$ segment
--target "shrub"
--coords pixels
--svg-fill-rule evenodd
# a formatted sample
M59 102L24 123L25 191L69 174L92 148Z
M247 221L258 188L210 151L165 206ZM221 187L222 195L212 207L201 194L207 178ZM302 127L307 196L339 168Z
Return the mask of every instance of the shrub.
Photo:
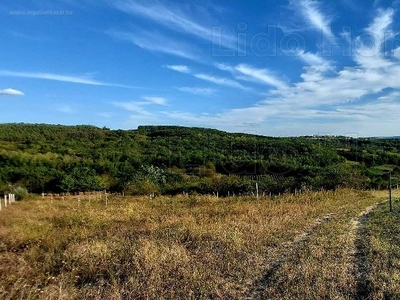
M159 193L159 186L147 180L140 180L142 181L135 182L131 184L126 188L125 193L128 195L147 195L153 193Z
M21 200L28 197L29 194L27 189L23 187L19 186L16 186L11 188L11 193L14 194L15 194L15 199L17 200Z

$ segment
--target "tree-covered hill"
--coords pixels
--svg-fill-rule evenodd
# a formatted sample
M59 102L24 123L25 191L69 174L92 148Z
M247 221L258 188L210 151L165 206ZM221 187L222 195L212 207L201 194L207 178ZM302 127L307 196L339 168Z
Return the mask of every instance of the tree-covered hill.
M111 191L138 194L154 192L173 194L183 192L212 193L253 193L256 181L262 192L275 193L298 189L332 189L342 186L358 188L385 188L387 184L387 173L393 171L395 184L400 173L399 165L400 157L400 140L392 138L355 138L326 136L310 137L280 138L237 133L229 133L213 129L180 127L176 126L141 126L136 130L113 130L91 126L69 126L38 124L0 124L0 192L18 186L25 187L31 192L70 192L106 189Z

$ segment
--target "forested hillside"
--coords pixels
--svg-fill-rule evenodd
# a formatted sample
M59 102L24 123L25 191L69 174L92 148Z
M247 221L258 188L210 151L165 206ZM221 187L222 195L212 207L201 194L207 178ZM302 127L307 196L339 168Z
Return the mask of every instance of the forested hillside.
M141 126L136 130L113 130L88 126L69 126L38 124L0 124L0 193L18 187L23 187L34 193L49 192L73 192L105 189L111 191L132 194L160 193L173 194L184 192L195 193L244 194L254 192L256 181L261 192L276 193L298 189L334 189L340 186L359 188L386 188L389 170L393 172L394 184L400 173L400 140L393 138L355 138L323 136L313 137L277 138L237 133L233 134L211 129L170 126Z

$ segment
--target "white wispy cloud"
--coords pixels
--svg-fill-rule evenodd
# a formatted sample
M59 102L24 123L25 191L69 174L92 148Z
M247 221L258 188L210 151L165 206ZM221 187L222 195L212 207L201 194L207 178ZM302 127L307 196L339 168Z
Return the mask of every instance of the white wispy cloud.
M313 27L318 31L322 30L322 31L326 36L331 37L330 23L332 18L328 15L324 15L321 11L320 4L318 1L312 0L303 0L299 1L294 0L291 3L296 11L299 10L303 17L308 24Z
M281 80L271 71L267 69L262 69L258 68L245 64L240 64L236 66L232 66L227 64L221 63L217 63L213 65L220 70L230 72L236 79L241 80L256 82L268 85L279 89L283 89L287 88L287 83Z
M390 27L393 21L394 11L392 8L389 8L385 10L383 9L378 9L378 13L371 24L367 27L365 31L368 32L372 33L378 37L382 41L386 38L388 34L392 35L393 33Z
M227 64L223 63L217 63L216 62L215 67L223 71L227 71L233 73L235 72L235 68Z
M6 95L11 96L24 96L25 94L21 91L10 88L5 88L7 89L0 90L0 96Z
M191 71L189 67L185 65L166 65L165 67L172 70L183 73L190 73Z
M152 96L143 96L143 99L147 101L148 102L142 102L144 106L145 105L150 104L165 105L167 101L164 97Z
M358 104L350 105L339 105L327 110L323 110L319 108L305 107L299 107L289 104L284 103L271 105L265 105L261 104L250 107L238 108L215 114L199 114L183 112L172 112L168 113L168 117L199 126L215 127L231 131L255 131L259 130L265 134L278 135L276 134L292 136L297 135L326 133L343 135L352 132L368 132L372 135L397 135L396 129L400 124L400 120L397 113L400 109L400 101L387 105L387 103L369 103L362 105Z
M400 47L393 49L391 54L392 54L393 57L397 59L400 59Z
M89 76L75 76L56 74L52 73L32 72L19 72L3 70L0 70L0 76L9 77L16 77L36 79L40 79L57 81L82 84L102 86L111 86L127 88L134 88L129 86L118 84L103 82L94 79Z
M385 95L381 96L376 99L379 101L386 101L384 102L399 101L400 99L400 91L393 91L395 92L391 92Z
M107 30L105 33L110 36L125 41L130 42L143 49L154 52L159 52L168 54L196 61L200 59L198 57L195 53L195 50L190 46L181 41L179 41L169 38L164 35L157 32L152 32L144 30L135 30L135 32L119 31L111 30Z
M392 49L392 57L385 56L383 44L386 38L392 36L391 28L394 16L392 9L378 10L373 20L363 31L372 33L376 36L379 48L375 49L377 55L370 57L362 57L359 52L355 51L350 64L337 71L334 62L329 60L317 53L305 52L296 58L306 63L298 81L288 85L269 73L266 69L258 69L244 64L234 67L224 64L214 65L221 70L230 72L234 75L238 72L255 80L260 81L279 88L272 91L262 100L252 106L232 109L214 114L200 114L180 112L171 112L168 116L182 121L207 126L213 126L221 128L221 123L228 130L242 130L241 126L248 129L261 128L265 132L272 129L286 135L294 135L306 132L312 134L320 132L331 132L335 134L343 134L347 132L361 130L372 135L381 135L396 134L396 129L400 124L398 113L400 107L400 66L396 55L400 50Z
M204 25L194 19L193 15L181 9L185 6L175 7L170 2L168 7L153 1L140 2L136 1L126 1L122 2L116 2L115 7L124 12L147 18L171 30L187 34L208 41L212 41L212 26ZM227 45L233 47L237 37L224 33L224 39L227 43Z
M317 54L309 52L304 52L298 56L296 56L308 65L319 69L330 69L331 67L331 62L324 59L324 58Z
M372 23L364 30L365 34L358 37L355 42L356 52L356 61L361 65L368 68L378 68L391 66L393 63L384 58L385 52L383 50L385 42L389 39L393 37L393 32L391 28L394 16L394 10L390 8L386 9L387 10L378 9L377 14Z
M140 102L133 101L129 102L113 102L112 104L125 110L130 112L134 112L140 115L151 116L153 116L154 115L144 108L144 106L143 102Z
M191 87L179 87L178 90L184 92L190 93L196 95L210 96L211 95L215 93L215 89L209 88Z
M371 24L363 30L369 33L376 39L375 56L369 56L369 49L365 53L358 51L354 51L354 61L353 66L344 68L337 72L331 61L327 61L324 57L314 53L306 52L297 57L307 64L301 76L302 81L297 82L289 89L278 95L281 100L299 107L339 104L358 101L364 97L373 97L378 93L386 89L400 89L400 82L394 78L400 76L400 66L392 60L385 58L382 45L388 32L393 21L393 10L389 9L385 10L378 10Z
M218 85L237 88L243 89L247 89L247 88L238 82L228 78L212 76L211 75L203 74L199 73L201 74L194 74L195 77L206 81L211 82Z
M286 83L280 80L270 73L268 70L264 69L258 69L245 64L241 64L237 66L236 65L235 70L236 70L247 77L243 77L244 79L246 78L250 78L250 80L254 80L265 84L270 85L279 89L283 89L287 88L287 87Z
M140 115L147 116L154 116L154 113L151 113L146 107L154 105L162 106L166 105L167 101L168 100L163 97L155 96L143 96L139 101L117 102L112 102L113 106L119 107L125 110L130 112L134 112Z

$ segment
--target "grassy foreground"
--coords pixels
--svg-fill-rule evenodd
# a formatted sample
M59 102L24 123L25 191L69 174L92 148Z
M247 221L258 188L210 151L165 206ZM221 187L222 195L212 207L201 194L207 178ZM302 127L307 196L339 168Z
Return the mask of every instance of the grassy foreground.
M364 287L372 299L400 299L400 207L400 200L398 197L393 203L394 208L392 213L388 213L388 204L386 203L377 207L370 215L362 232L363 238L360 244L366 265L367 273L365 277L365 283Z
M351 190L339 190L334 192L320 192L263 199L245 198L219 198L200 196L167 198L162 196L152 200L147 198L113 197L106 207L104 201L72 198L64 200L38 198L16 203L0 212L0 299L236 299L251 298L274 299L312 299L325 298L348 299L356 298L358 293L357 277L358 263L356 238L359 231L351 223L369 206L383 200L384 195ZM383 283L389 279L379 272L379 265L371 272L369 280Z

